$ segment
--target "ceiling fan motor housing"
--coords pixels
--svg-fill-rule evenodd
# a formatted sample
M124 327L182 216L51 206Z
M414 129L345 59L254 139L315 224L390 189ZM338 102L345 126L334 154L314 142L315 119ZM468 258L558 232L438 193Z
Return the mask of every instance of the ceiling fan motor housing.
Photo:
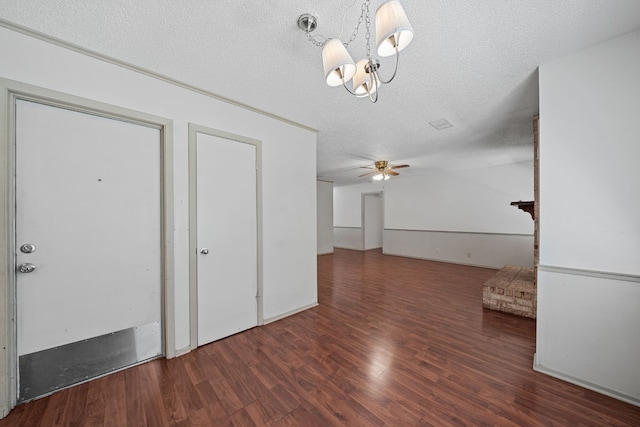
M377 170L382 171L386 169L388 165L388 161L384 160L380 160L382 161L377 161L375 162L375 166Z

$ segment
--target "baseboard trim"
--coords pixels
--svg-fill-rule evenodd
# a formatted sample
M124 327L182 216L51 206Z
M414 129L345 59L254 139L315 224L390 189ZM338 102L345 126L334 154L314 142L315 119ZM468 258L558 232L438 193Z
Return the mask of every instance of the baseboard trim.
M331 251L319 253L317 254L318 256L325 255L333 254L334 252L333 250Z
M351 250L363 252L364 250L362 249L350 247L340 246L334 246L334 248L346 250Z
M409 232L432 233L437 233L460 234L477 234L481 235L504 236L513 236L530 237L534 237L534 234L512 233L489 232L475 231L468 231L446 230L412 229L386 228L385 227L384 231L400 232Z
M318 302L305 306L299 308L267 319L263 319L262 324L257 325L258 327L263 326L290 316L301 312L314 307L318 306ZM178 357L188 353L193 350L197 348L186 347L176 351L175 357Z
M640 399L591 383L540 365L536 353L534 356L534 361L533 370L541 373L564 381L596 392L633 405L640 407Z
M501 269L498 267L488 265L467 263L457 262L449 260L444 260L440 259L423 257L400 254L389 252L385 252L383 248L383 255L402 257L406 258L422 260L438 262L459 265L484 268L496 270Z
M301 312L319 305L316 301L315 303L307 305L291 311L266 319L264 319L263 324L264 325L277 321L290 316Z
M186 347L178 350L176 350L174 357L179 357L184 355L192 351L193 349L189 346Z

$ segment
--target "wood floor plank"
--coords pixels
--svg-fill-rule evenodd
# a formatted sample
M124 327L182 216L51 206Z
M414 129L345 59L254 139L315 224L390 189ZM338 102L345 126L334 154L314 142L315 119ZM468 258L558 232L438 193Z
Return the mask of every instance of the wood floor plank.
M104 395L107 390L95 382L90 382L88 385L86 408L84 418L84 423L88 426L104 426L105 422L105 402Z
M146 363L136 367L141 373L141 379L140 384L143 392L142 399L142 403L145 415L148 425L159 426L170 425L171 415L166 409L162 396L163 394L161 387L163 375L165 371L164 366L166 361L157 361L157 363Z
M40 399L29 403L28 402L29 408L25 408L26 404L21 407L16 408L16 420L14 423L10 416L13 416L13 412L7 417L0 421L0 425L13 426L23 426L27 427L34 426L45 426L52 425L54 421L48 414L48 399ZM65 400L64 398L64 404L62 412L66 406L66 401L68 398L68 393Z
M88 390L91 384L90 381L62 391L69 394L69 397L65 404L65 408L61 420L63 423L74 424L88 420L87 416L87 402Z
M305 426L306 427L322 427L331 426L332 424L328 419L324 418L323 414L315 407L308 408L304 406L300 406L291 412L278 423L278 426L293 427Z
M254 426L464 426L487 425L512 426L640 426L640 408L532 371L536 321L482 308L482 285L496 270L382 255L379 250L360 252L336 249L333 255L318 256L318 306L270 324L217 341L173 360L157 360L18 406L0 423L0 427L11 426Z
M225 377L224 374L214 362L212 366L205 370L209 382L220 402L225 409L228 415L232 414L244 407L247 402L243 403L242 399L235 392L233 384L236 378L229 377Z
M190 380L193 378L189 376L185 367L185 360L179 360L178 363L164 364L165 369L161 378L159 378L163 404L172 422L176 423L180 423L188 419L189 411L194 411L199 409L203 406L194 383Z
M256 400L243 408L231 416L231 421L233 425L237 427L260 426L266 426L271 425L271 417L258 401Z
M136 425L148 425L142 403L144 391L140 386L140 371L137 367L123 371L125 374L125 390L127 398L126 403L126 414L127 424L131 426ZM99 379L97 381L101 381L104 379Z
M115 427L127 425L126 412L126 395L125 372L118 372L104 378L104 383L103 387L105 391L105 410L104 425L108 427Z
M189 414L189 419L184 423L188 426L201 426L205 427L216 426L224 427L228 426L232 426L231 420L225 409L219 400L212 403L198 410L192 411Z
M64 411L66 407L67 402L69 398L69 393L54 393L50 398L48 404L46 405L47 409L48 416L41 419L46 425L55 426L55 427L64 425Z

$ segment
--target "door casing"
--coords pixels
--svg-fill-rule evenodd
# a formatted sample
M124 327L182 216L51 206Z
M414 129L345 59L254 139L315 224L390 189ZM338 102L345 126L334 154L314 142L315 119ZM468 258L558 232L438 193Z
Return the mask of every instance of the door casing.
M257 234L256 238L257 246L257 326L264 325L263 312L263 265L262 240L263 236L262 229L262 152L261 141L250 138L195 124L189 122L189 248L190 330L190 349L196 349L198 345L198 311L197 278L198 274L197 263L198 250L197 209L197 137L198 133L210 135L256 146L256 217L257 221L256 228Z
M0 129L6 130L0 134L0 226L4 233L0 241L0 304L1 308L0 315L0 418L5 416L17 403L17 333L15 319L16 309L15 286L15 256L16 252L15 241L15 106L17 98L128 122L160 129L161 137L161 170L162 238L161 242L162 266L162 311L163 353L166 358L175 357L174 285L173 214L173 123L169 119L55 91L11 80L0 78Z

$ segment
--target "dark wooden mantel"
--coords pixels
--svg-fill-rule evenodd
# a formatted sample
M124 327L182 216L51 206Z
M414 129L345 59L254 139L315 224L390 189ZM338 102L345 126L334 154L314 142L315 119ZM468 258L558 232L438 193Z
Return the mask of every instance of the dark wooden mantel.
M535 221L535 202L533 201L517 201L515 202L511 202L510 204L530 214L533 220L534 219Z

